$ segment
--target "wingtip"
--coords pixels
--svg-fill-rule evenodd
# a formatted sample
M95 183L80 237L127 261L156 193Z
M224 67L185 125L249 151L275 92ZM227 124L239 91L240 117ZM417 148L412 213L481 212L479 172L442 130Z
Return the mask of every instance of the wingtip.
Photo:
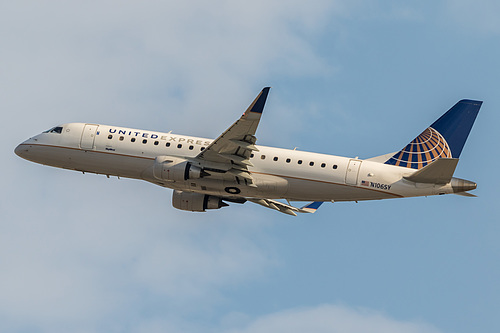
M324 202L318 201L314 202L312 202L308 204L301 208L300 209L299 211L306 213L315 213L323 203Z
M458 102L458 103L467 104L476 105L481 106L483 103L484 102L480 100L464 99L463 99Z
M257 113L262 113L265 105L270 88L271 87L265 87L261 92L254 102L251 106L250 112Z

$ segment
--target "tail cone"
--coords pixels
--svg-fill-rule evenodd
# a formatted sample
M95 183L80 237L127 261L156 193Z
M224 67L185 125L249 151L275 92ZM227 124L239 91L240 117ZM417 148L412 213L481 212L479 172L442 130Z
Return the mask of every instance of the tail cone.
M454 193L463 192L473 190L477 188L477 184L471 181L466 180L458 178L453 178L451 182L451 184Z

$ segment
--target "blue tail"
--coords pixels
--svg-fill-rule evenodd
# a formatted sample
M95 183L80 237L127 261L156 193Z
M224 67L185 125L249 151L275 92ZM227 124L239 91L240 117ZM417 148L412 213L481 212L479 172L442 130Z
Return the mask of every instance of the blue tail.
M416 169L420 169L439 158L459 158L462 150L481 106L483 101L465 100L461 100L423 132L399 152L384 163L387 164Z

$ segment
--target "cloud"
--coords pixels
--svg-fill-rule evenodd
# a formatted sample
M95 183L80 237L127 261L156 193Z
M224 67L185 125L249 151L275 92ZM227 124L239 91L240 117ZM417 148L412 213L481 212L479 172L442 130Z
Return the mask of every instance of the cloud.
M465 0L457 0L449 1L449 0L445 2L445 14L454 26L460 27L467 33L473 32L488 35L493 34L495 35L500 33L500 25L497 14L500 10L500 4L498 1L490 0L481 0L477 1Z
M443 332L432 325L419 320L401 320L395 319L381 312L365 308L355 308L344 305L334 304L325 304L317 306L289 309L267 314L263 314L254 318L246 314L233 312L229 313L222 318L218 325L202 327L196 324L156 318L143 322L131 330L135 332L188 332L196 333L201 332L246 333L270 333L281 332L300 333L304 332L323 333L438 333Z
M262 86L270 83L275 75L319 75L328 67L305 37L321 30L331 12L338 6L330 1L318 1L314 7L299 1L285 2L233 2L93 1L74 3L62 1L20 1L15 3L4 3L0 12L0 30L3 46L0 52L2 110L9 110L6 122L23 126L8 126L7 139L0 144L8 159L3 177L1 233L2 264L0 312L8 318L4 324L51 327L62 324L97 323L106 317L136 309L133 303L146 304L149 297L182 313L184 306L196 300L198 307L219 302L224 297L220 289L263 275L274 263L257 239L261 233L257 229L241 227L251 219L247 216L238 217L238 229L231 229L231 217L217 227L218 213L207 216L177 212L170 208L169 192L149 184L138 185L129 181L104 185L102 177L88 176L83 180L80 175L33 165L14 156L12 150L19 141L58 123L73 121L115 123L138 127L185 131L216 136L246 108ZM151 201L151 193L157 193L158 197ZM138 190L149 195L136 196ZM222 127L219 119L227 121Z
M354 308L338 305L322 305L311 308L305 308L288 310L266 315L256 319L242 328L228 329L227 333L248 333L295 332L334 333L338 332L347 333L392 333L437 333L441 331L425 323L417 321L406 321L396 320L381 313L372 310L359 308Z
M53 118L64 116L80 117L83 112L95 122L109 122L121 117L125 123L138 120L134 125L144 127L152 124L143 120L145 113L157 119L164 127L174 123L182 129L202 130L207 122L193 123L192 119L205 112L233 116L242 111L264 85L272 84L276 75L301 76L317 76L328 71L329 66L315 51L307 37L320 32L333 12L340 14L346 10L339 2L317 1L314 6L299 1L279 2L254 1L250 3L229 1L208 2L198 1L174 2L150 1L94 1L74 3L59 1L40 3L33 1L22 1L4 5L0 23L4 47L0 52L4 60L0 66L4 78L0 85L9 98L4 102L9 109L29 109L35 107Z
M203 312L206 308L224 302L224 290L265 276L277 263L262 232L262 224L244 216L239 217L236 225L230 220L221 218L220 214L190 214L167 207L169 192L159 188L146 189L151 185L112 180L106 184L104 177L84 176L86 180L80 181L75 173L65 173L53 179L43 201L31 201L24 211L3 215L0 230L0 264L2 268L0 275L0 318L3 318L0 329L10 331L37 327L42 331L75 331L79 328L105 330L101 327L121 320L123 324L116 324L123 329L132 322L140 326L151 318L169 318L170 325L178 318ZM116 202L145 190L149 195L133 196L136 207L119 207ZM95 195L90 208L84 201L92 193L92 189L116 200L96 202L100 197ZM59 195L66 185L78 188L80 192L67 192L64 198ZM19 203L26 197L21 190L10 194ZM44 188L32 190L31 197L42 197ZM153 211L151 207L163 207Z

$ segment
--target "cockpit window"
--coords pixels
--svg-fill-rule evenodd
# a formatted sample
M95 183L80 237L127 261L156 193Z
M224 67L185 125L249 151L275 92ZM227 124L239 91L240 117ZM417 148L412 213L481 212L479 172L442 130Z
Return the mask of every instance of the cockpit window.
M43 132L44 133L54 133L61 134L63 129L63 127L59 126L55 127L54 127L48 130Z

